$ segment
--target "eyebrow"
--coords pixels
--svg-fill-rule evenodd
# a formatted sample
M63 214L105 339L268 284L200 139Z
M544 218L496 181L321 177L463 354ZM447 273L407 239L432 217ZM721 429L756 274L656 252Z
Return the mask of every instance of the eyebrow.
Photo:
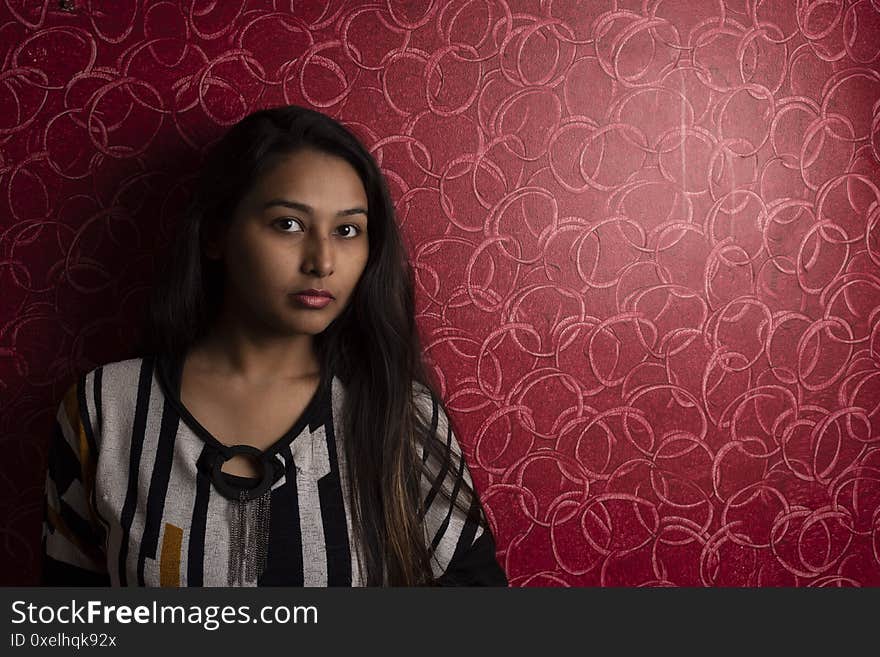
M307 204L296 201L279 198L275 198L266 202L263 206L264 211L274 206L280 206L304 212L310 215L314 215L314 209ZM356 207L344 210L335 213L337 217L348 216L356 214L362 214L367 215L367 210L361 207Z

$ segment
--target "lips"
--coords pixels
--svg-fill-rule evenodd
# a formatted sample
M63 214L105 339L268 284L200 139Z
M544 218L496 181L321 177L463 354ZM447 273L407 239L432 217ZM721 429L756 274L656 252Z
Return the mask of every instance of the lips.
M295 293L291 295L293 299L297 301L302 306L307 308L318 309L323 308L333 301L333 297L329 293L318 291L318 294L310 294L306 292Z
M330 299L336 298L329 292L330 291L311 288L310 289L302 290L293 294L298 295L313 297L324 297Z

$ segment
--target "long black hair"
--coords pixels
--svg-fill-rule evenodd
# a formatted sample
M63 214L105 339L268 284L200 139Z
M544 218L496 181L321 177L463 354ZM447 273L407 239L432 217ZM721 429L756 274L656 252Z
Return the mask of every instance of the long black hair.
M437 584L431 566L433 551L423 523L425 510L419 479L423 475L433 482L438 472L458 473L464 456L447 448L446 436L431 427L432 402L438 405L454 435L458 435L423 357L422 345L415 321L413 272L401 237L388 187L373 157L353 133L331 117L310 109L292 105L256 110L234 125L208 150L193 194L158 272L141 329L141 351L182 357L194 342L206 334L218 315L223 299L223 264L204 255L205 242L229 224L235 207L261 175L279 159L307 146L345 159L358 173L368 198L369 250L368 262L345 309L313 341L322 371L335 373L345 385L345 403L342 411L353 530L365 557L366 585L404 586ZM454 500L447 484L437 491L472 520L486 526L485 516L474 488L464 479Z

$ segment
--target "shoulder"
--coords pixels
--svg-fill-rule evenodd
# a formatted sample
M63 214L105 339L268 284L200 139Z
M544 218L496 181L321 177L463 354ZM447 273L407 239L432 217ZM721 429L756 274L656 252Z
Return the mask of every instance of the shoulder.
M413 381L412 386L412 394L413 402L417 410L423 415L427 414L428 419L437 416L433 419L439 419L441 415L443 420L447 419L443 402L438 393L437 393L428 386L418 381Z
M138 394L149 390L157 376L158 359L154 356L145 356L125 359L103 363L88 372L81 377L80 382L90 393L97 402L103 402L111 404L120 403L137 398Z
M132 358L108 362L98 366L88 373L94 375L98 374L103 379L116 381L121 378L125 379L139 376L145 365L151 366L156 362L156 357L136 357Z
M78 384L83 387L87 397L95 408L103 408L108 405L112 407L125 406L125 401L136 399L140 389L150 386L154 375L154 367L150 358L137 357L121 360L108 362L95 367L80 378Z
M107 422L114 422L125 416L127 411L134 409L139 389L151 384L150 367L144 367L146 358L138 357L103 363L79 375L68 384L58 406L57 420L66 421L70 431L75 434L81 431L89 438L95 448L100 448L102 429Z
M131 381L138 381L147 359L140 357L114 361L101 364L77 376L75 380L70 381L66 389L66 394L74 394L80 390L94 389L98 386L105 389Z
M416 410L429 429L429 436L441 441L448 449L457 454L461 453L454 427L447 411L446 406L439 394L427 386L419 382L413 382L413 402Z
M432 403L436 395L428 386L418 381L413 381L411 389L414 402L420 410L432 405Z

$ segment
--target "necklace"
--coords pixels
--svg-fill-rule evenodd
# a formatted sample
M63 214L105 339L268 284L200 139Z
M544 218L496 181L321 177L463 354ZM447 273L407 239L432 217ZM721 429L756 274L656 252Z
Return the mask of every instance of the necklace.
M230 446L220 445L220 451L212 450L211 478L214 485L221 494L231 501L230 508L231 518L227 586L242 586L246 582L253 582L261 575L265 568L268 551L268 540L271 511L271 486L281 474L281 466L276 460L268 458L265 453L252 446L243 444ZM260 482L252 488L240 488L233 486L223 477L222 464L237 454L251 455L261 466Z

